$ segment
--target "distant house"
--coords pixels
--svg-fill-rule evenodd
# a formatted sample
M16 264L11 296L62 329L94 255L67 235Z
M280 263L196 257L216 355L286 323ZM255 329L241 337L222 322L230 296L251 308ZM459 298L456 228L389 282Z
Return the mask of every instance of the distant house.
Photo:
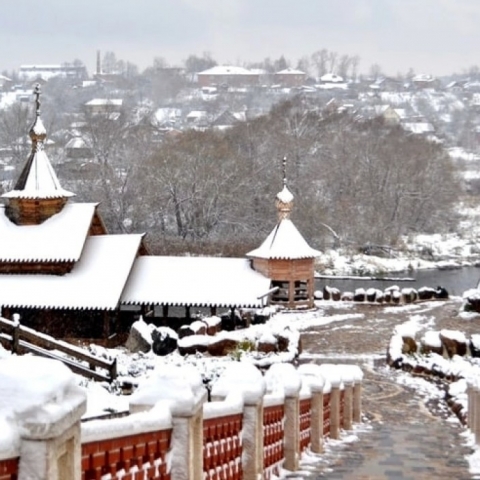
M118 113L121 111L123 104L123 99L109 99L95 98L84 104L87 113L94 114L99 114Z
M317 87L321 89L346 89L348 88L347 84L342 77L336 74L332 73L327 73L320 78Z
M299 87L305 84L306 77L306 73L300 70L295 69L291 68L288 68L275 73L274 78L274 82L281 85L285 87Z
M198 73L197 76L200 87L211 87L215 86L228 87L242 87L258 85L259 83L260 74L238 66L216 66Z
M410 121L402 122L401 124L404 130L417 135L425 135L434 134L435 130L432 124L424 120L419 120L417 121Z
M432 88L436 88L437 86L437 81L433 76L426 74L418 74L412 78L412 84L415 88L419 89Z
M215 119L212 123L212 125L214 128L222 130L223 129L230 128L242 122L246 121L246 116L245 112L233 112L229 110L226 110Z
M52 78L57 77L68 78L83 79L87 77L86 67L82 65L78 66L72 65L65 65L54 64L50 65L21 65L19 71L20 78L25 81L32 81L40 78L47 81Z
M65 149L66 157L70 159L79 159L79 158L83 159L92 158L93 154L92 150L85 142L82 137L75 136L65 145Z
M400 124L402 118L401 117L400 112L393 108L389 105L378 105L374 107L376 116L378 117L382 117L385 123L389 125L396 125Z

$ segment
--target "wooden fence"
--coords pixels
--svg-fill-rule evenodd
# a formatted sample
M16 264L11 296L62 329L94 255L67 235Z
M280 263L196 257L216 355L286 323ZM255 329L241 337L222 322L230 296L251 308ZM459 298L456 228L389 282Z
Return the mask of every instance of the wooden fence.
M11 350L14 353L31 353L35 355L58 360L67 365L71 370L84 376L99 381L105 381L110 382L117 377L117 368L116 359L110 361L102 359L88 353L84 350L76 347L66 342L57 340L50 336L38 332L22 325L17 321L13 321L0 317L0 342L4 348Z

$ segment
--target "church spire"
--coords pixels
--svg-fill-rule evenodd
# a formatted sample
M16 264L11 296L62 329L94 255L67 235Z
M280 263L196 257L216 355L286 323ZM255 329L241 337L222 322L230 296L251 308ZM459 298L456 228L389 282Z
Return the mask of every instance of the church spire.
M293 204L294 196L290 191L287 186L287 177L286 172L287 160L285 156L282 161L283 179L283 189L277 194L276 199L276 204L278 219L279 222L284 219L288 219L293 208Z

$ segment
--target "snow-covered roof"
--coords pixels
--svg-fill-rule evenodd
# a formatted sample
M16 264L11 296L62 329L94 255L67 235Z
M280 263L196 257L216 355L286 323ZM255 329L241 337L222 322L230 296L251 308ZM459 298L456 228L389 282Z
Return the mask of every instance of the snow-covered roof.
M122 106L124 100L120 99L109 99L95 98L85 103L86 106Z
M92 309L111 310L116 308L139 248L142 235L104 235L88 237L82 256L71 272L62 276L37 274L8 274L0 275L0 305L7 307L68 309Z
M137 259L134 266L122 297L122 304L151 304L232 307L262 307L267 298L259 298L268 292L270 285L270 280L252 269L248 260L241 258L192 257L142 256Z
M38 225L32 225L18 226L11 222L5 214L5 207L0 205L0 261L7 262L29 262L38 261L75 262L79 260L95 212L96 204L91 203L83 204L66 204L61 211Z
M340 83L344 82L344 78L334 73L327 73L320 77L320 81L322 82L335 83Z
M36 199L59 198L67 198L75 195L71 192L67 191L62 188L55 172L43 148L38 148L30 156L13 190L2 195L5 198L21 198Z
M402 123L404 130L405 130L415 134L421 134L434 132L435 130L432 124L428 122L406 122Z
M252 257L268 259L292 259L314 258L320 255L321 252L311 248L290 219L282 219L275 227L260 247L248 253L247 256Z
M245 68L237 66L214 66L214 67L198 73L198 75L258 75Z
M71 149L88 148L87 144L86 143L82 137L73 137L69 140L65 146L65 149Z
M277 75L286 75L290 74L301 75L306 75L305 72L302 71L297 69L292 68L288 68L277 72Z

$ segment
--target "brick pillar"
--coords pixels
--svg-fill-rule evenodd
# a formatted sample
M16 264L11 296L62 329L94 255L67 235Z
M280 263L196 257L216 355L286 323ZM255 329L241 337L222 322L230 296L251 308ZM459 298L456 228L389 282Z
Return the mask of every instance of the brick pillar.
M331 387L330 398L330 437L333 439L338 439L340 435L340 394L341 378L330 378Z
M33 411L31 415L24 417L21 422L20 458L18 480L62 480L66 479L81 480L81 440L80 421L81 417L86 410L86 400L84 391L74 388L67 393L61 402L51 401Z

